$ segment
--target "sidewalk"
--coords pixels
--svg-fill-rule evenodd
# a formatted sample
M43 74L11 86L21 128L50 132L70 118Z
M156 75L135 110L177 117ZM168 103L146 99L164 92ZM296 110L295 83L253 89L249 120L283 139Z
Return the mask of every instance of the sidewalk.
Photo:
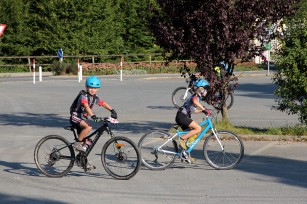
M22 72L20 73L0 73L0 77L6 78L13 77L28 77L26 76L32 77L33 75L33 73L31 72ZM51 72L44 72L41 74L45 77L46 76L53 76L53 73ZM40 73L36 72L36 76L39 76L39 74Z

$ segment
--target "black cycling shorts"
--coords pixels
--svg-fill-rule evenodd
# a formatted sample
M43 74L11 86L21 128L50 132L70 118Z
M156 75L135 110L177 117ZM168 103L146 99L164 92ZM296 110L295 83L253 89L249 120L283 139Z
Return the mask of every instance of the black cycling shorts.
M77 133L80 134L82 130L82 127L80 125L81 121L85 121L87 123L86 121L81 118L81 114L79 114L73 113L70 118L70 121L71 125L77 129Z
M185 114L183 113L179 110L176 115L176 116L175 120L178 125L183 129L181 130L185 130L188 129L190 124L191 124L193 120Z

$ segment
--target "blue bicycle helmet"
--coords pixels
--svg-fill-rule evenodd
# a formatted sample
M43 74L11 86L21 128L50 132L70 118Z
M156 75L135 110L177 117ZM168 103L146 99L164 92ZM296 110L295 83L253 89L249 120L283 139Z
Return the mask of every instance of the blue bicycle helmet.
M89 76L86 80L86 81L85 85L89 87L96 88L100 88L101 83L99 78L96 76Z
M207 80L203 79L198 79L200 80L197 80L195 84L198 88L201 87L207 88L208 87L209 89L210 85Z

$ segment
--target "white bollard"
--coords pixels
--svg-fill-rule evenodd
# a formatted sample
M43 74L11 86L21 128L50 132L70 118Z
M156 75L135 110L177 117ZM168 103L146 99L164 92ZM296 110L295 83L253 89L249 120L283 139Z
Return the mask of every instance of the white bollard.
M121 57L120 60L120 81L122 81L122 73L123 61L123 57Z
M77 62L77 66L78 76L78 81L80 84L80 62L78 58Z
M42 79L42 66L39 66L39 80L41 83Z
M80 80L81 82L83 77L82 72L82 65L80 65Z
M35 68L35 59L33 59L33 84L35 84L35 73L36 75L35 71L36 73Z

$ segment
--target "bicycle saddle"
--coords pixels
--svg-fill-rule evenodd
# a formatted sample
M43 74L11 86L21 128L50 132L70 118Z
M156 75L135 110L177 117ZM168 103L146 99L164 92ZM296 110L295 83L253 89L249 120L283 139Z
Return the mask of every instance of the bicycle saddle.
M75 129L77 129L77 127L71 126L65 126L64 129L72 131Z

